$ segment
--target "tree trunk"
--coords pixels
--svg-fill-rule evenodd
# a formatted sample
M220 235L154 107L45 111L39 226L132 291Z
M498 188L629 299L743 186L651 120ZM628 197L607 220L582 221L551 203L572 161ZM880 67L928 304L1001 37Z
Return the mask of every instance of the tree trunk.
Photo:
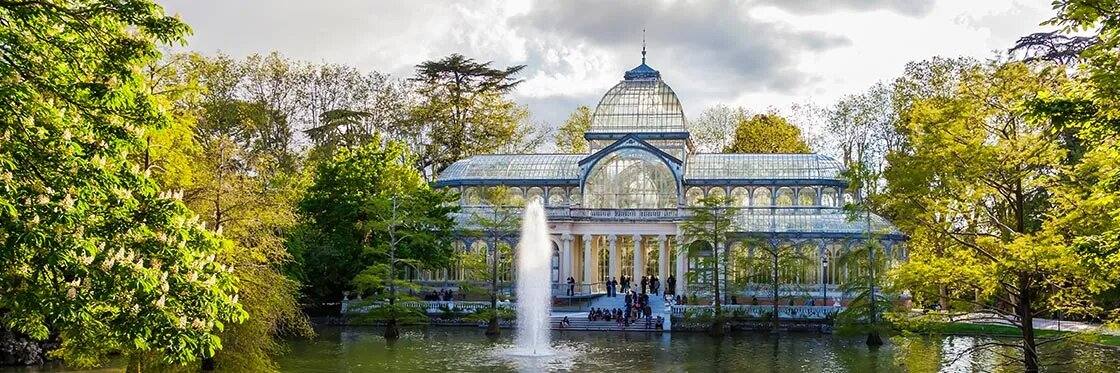
M395 317L391 317L391 318L387 320L385 328L384 337L386 340L391 341L399 339L400 334L399 327L397 321Z
M492 315L491 313L488 325L484 335L491 336L496 336L500 335L500 331L498 319L497 302L497 270L499 258L499 253L495 243L494 245L492 254L491 275L491 292L490 296Z
M772 257L773 262L772 263L772 309L771 332L776 332L780 330L779 308L778 304L779 292L779 273L778 264L779 266L778 248L774 246L774 250Z
M1019 275L1019 291L1018 304L1016 308L1020 321L1023 340L1022 345L1024 360L1024 370L1031 373L1038 372L1040 368L1040 363L1037 348L1037 342L1035 338L1035 333L1033 325L1033 309L1032 304L1033 300L1030 288L1030 281L1027 275Z
M950 311L950 301L948 291L948 286L940 286L939 291L939 304L942 311Z

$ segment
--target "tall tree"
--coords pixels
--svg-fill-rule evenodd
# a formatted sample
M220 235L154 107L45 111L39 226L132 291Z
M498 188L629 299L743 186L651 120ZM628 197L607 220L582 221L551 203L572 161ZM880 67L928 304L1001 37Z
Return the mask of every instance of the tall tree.
M793 276L813 267L812 261L798 247L780 243L773 243L764 237L752 237L745 242L755 251L755 255L737 255L736 266L747 269L750 275L742 277L742 281L748 284L767 284L770 288L772 309L771 314L771 332L780 330L779 305L783 297L781 285L792 283L798 280Z
M276 371L277 367L272 359L283 350L279 342L280 335L311 335L311 330L297 300L299 284L282 273L281 268L292 260L285 247L286 234L295 224L294 203L303 184L299 174L278 168L273 157L278 150L245 148L253 142L232 141L242 133L254 133L252 116L230 111L211 111L218 99L206 93L199 80L218 82L206 75L215 72L212 68L199 71L198 56L182 54L148 66L150 90L171 109L175 119L169 126L146 133L142 152L133 157L166 188L185 191L184 203L234 242L218 259L224 264L239 269L241 302L251 317L245 322L231 326L221 333L225 347L215 358L216 365L233 370ZM243 120L217 126L197 127L196 123L213 124L223 120L206 116L214 113ZM252 112L256 107L231 105L225 109L247 108ZM171 170L161 165L173 165Z
M812 151L802 136L800 128L777 114L757 114L750 117L742 117L736 125L733 137L730 144L724 149L724 153L808 153Z
M234 270L217 260L229 243L206 230L195 215L126 157L139 150L144 130L164 127L170 118L152 98L139 71L143 65L158 58L157 44L180 42L188 27L149 1L0 2L0 77L0 169L0 325L39 341L55 337L61 344L54 354L74 366L97 366L111 353L120 352L129 358L128 370L139 370L145 356L154 355L166 363L181 363L212 355L222 345L218 334L225 324L242 321L246 315L238 300Z
M721 305L722 294L720 285L723 280L721 276L721 264L725 269L727 263L729 236L735 226L734 218L741 209L733 206L732 199L726 196L709 196L699 200L697 206L690 208L691 215L681 226L682 233L688 240L685 248L690 251L688 255L701 258L704 267L710 271L711 289L714 305L714 318L708 333L715 336L723 336L725 321Z
M425 128L424 133L428 143L419 160L419 168L430 176L436 175L452 163L467 156L492 151L510 142L518 128L516 113L512 111L517 106L506 104L507 100L503 96L523 81L515 77L525 66L519 65L498 69L490 67L491 62L481 63L458 54L453 54L441 59L423 62L417 66L415 76L409 79L418 84L417 91L421 98L412 113L413 120Z
M390 234L408 238L391 248L393 259L409 260L420 265L439 268L448 265L453 254L450 243L445 241L452 224L446 206L453 198L441 191L432 191L415 168L413 157L402 143L376 141L352 150L344 148L337 151L330 161L316 164L313 182L299 203L299 210L307 225L303 242L297 244L303 251L299 253L304 275L315 300L330 301L341 299L344 290L353 289L368 293L382 291L387 283L383 276L389 273L390 247L384 245L395 240L389 238ZM407 199L408 203L397 205L396 218L385 202L395 198ZM390 226L385 226L386 222L395 222Z
M589 146L588 142L584 137L584 133L590 129L592 113L589 107L581 105L568 117L558 130L555 136L555 142L559 151L569 153L585 153L589 151Z
M744 109L737 107L733 108L723 105L716 105L706 109L696 118L687 122L688 127L693 145L699 152L710 153L717 153L723 151L730 145L734 133L733 129L746 119L747 115Z
M512 248L498 244L504 239L516 234L520 223L520 213L525 201L515 196L508 187L498 186L485 188L481 199L489 206L473 213L471 217L473 228L470 234L485 240L488 246L487 253L474 253L486 257L486 261L468 260L472 264L469 269L479 277L488 280L490 284L490 299L491 305L486 333L490 336L496 336L500 334L497 303L499 268L512 268Z
M898 271L898 280L914 291L937 295L942 287L950 289L948 297L967 303L987 317L997 317L1017 327L1023 336L1019 346L1024 369L1037 372L1043 359L1038 347L1047 343L1036 334L1032 319L1060 307L1072 309L1085 300L1084 294L1062 289L1097 286L1093 276L1087 276L1078 252L1058 244L1054 237L1042 230L1053 175L1058 171L1065 153L1055 140L1052 121L1028 118L1023 103L1036 98L1042 92L1053 91L1065 81L1063 70L1016 63L992 63L964 74L952 95L915 101L904 115L904 132L909 151L890 154L885 178L889 183L883 201L901 217L952 240L954 245L946 248L946 257L913 258Z

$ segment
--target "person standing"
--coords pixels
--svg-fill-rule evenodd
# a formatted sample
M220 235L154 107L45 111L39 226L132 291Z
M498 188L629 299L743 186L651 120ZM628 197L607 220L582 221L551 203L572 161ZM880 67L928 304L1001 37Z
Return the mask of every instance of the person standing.
M614 297L615 291L615 282L613 277L609 279L608 280L606 284L607 286L607 296L610 297Z
M574 296L574 287L575 281L573 277L569 276L567 279L568 286L569 284L567 295L570 296Z
M666 294L669 294L676 295L675 284L676 286L676 279L674 275L670 274L667 278L666 283L667 287L666 292Z
M660 286L660 282L656 276L652 276L651 281L651 292L655 295L659 295Z
M640 280L641 294L647 294L648 284L649 286L649 280L648 276L643 275Z

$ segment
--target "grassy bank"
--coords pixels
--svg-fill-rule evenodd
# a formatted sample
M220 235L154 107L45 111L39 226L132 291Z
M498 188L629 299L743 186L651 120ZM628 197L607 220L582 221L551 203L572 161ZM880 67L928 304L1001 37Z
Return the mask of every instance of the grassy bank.
M903 328L903 331L922 334L981 335L999 337L1008 337L1013 338L1022 336L1020 330L1013 326L989 324L957 323L947 323L932 322L924 323L919 327L913 327ZM1104 334L1036 329L1036 335L1043 337L1062 336L1067 335L1085 342L1120 348L1120 336Z

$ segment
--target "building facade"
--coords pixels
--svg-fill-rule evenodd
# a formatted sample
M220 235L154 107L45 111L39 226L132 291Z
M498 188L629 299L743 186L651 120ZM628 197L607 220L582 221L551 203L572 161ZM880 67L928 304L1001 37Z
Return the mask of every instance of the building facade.
M641 65L625 73L624 79L608 91L595 108L589 130L584 134L591 148L588 154L499 154L474 156L454 163L440 174L434 185L459 191L462 209L455 219L464 232L471 231L478 216L494 211L484 197L486 188L505 187L519 202L539 197L544 203L553 240L552 280L560 285L573 276L581 294L603 292L603 284L608 278L656 276L663 282L671 274L676 278L676 294L690 293L690 272L698 269L698 260L688 256L681 227L700 198L716 195L730 197L737 212L733 219L734 240L726 245L733 257L761 255L756 244L799 250L811 265L782 274L791 290L837 297L836 288L853 274L839 260L845 251L871 237L883 245L892 261L905 260L904 237L884 219L875 215L851 220L842 208L854 198L841 174L841 163L820 154L707 154L694 151L680 100L657 72L642 61ZM473 238L465 234L455 243L461 250L487 250L499 244L516 246L516 231L493 238ZM753 269L732 265L726 273L728 284L744 284ZM453 269L424 273L429 280L465 280ZM751 285L732 288L731 292L751 293Z

